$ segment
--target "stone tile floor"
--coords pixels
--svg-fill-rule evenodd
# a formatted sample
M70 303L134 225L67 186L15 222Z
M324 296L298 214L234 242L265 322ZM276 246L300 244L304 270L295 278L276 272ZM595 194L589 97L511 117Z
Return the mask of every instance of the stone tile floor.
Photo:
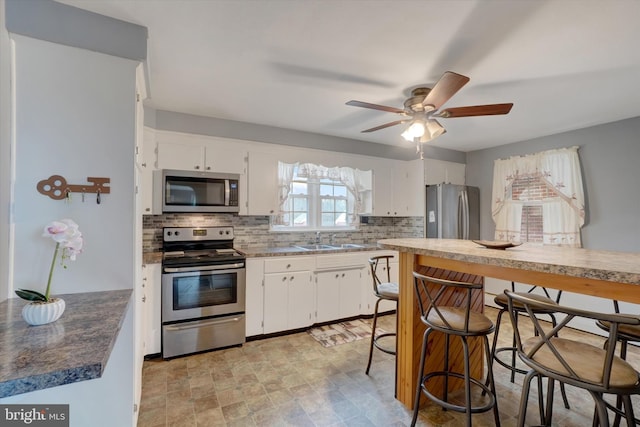
M409 426L413 414L394 398L394 357L375 350L370 376L364 374L369 350L369 341L365 339L325 349L305 332L281 337L248 342L242 346L164 361L158 359L146 361L143 368L143 387L138 426L357 426ZM571 410L563 408L558 388L555 393L553 426L591 426L593 410L592 400L585 391L566 386ZM516 375L515 383L509 382L509 371L494 363L501 424L507 427L516 425L523 375ZM464 424L463 414L443 410L430 402L421 409L418 426L458 426ZM532 386L526 425L540 424L537 413L537 387ZM473 423L477 426L494 426L492 412L473 415ZM511 329L508 320L504 317L498 345L510 345ZM381 317L379 325L388 331L395 329L395 315ZM640 369L640 349L632 346L628 358L636 369ZM576 331L574 337L600 345L603 339L597 336ZM634 398L635 415L640 414L640 399ZM486 314L495 320L497 310L487 307Z

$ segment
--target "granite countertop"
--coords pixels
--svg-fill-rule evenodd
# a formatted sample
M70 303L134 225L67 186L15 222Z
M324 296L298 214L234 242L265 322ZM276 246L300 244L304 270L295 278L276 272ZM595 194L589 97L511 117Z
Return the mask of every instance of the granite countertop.
M383 248L393 250L479 264L483 264L578 277L630 284L640 285L640 253L632 253L543 245L527 243L504 250L488 249L468 240L411 238L402 239L385 239L377 242Z
M17 298L12 298L0 303L0 398L101 377L123 322L133 290L123 290L57 295L65 300L66 308L61 318L55 322L46 325L30 326L22 319L21 310L27 301Z
M367 244L361 244L361 247L353 248L355 247L315 250L307 250L299 248L295 246L285 247L263 247L241 248L235 248L248 258L255 257L268 257L294 255L308 255L329 254L366 251L378 250L380 249L377 245Z
M330 254L351 252L368 251L380 250L381 248L374 244L361 244L362 247L354 248L355 247L317 250L306 250L295 246L281 247L263 247L241 248L234 248L248 258L284 256L295 255L307 255ZM147 252L143 253L143 262L146 264L152 264L161 263L163 254L160 250L155 252Z

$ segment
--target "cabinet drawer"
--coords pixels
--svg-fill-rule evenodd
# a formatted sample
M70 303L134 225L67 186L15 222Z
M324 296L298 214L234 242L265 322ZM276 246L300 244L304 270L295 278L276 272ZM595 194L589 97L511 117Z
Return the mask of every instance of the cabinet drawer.
M284 257L265 260L264 271L266 273L272 273L296 271L309 270L315 270L315 256L310 256L308 257Z
M346 267L363 267L367 262L363 260L361 255L357 253L345 253L338 255L318 255L316 261L317 269L328 269Z

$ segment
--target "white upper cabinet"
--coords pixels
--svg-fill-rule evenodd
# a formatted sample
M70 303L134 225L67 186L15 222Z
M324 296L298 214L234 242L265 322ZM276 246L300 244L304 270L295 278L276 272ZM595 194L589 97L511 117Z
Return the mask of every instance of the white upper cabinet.
M170 132L157 132L157 169L193 170L206 172L229 173L235 173L243 175L246 173L246 159L247 147L243 141L199 135L181 134Z
M425 159L424 170L425 185L431 185L443 183L448 183L460 185L465 185L465 175L466 165L464 164L439 160L429 159Z
M254 151L249 151L248 156L248 164L247 181L248 185L247 194L247 215L272 215L276 213L278 209L278 163L279 157L277 154Z
M413 216L423 216L424 202L424 167L421 159L410 161L401 161L385 160L380 162L374 170L374 193L373 216L396 216L400 217Z

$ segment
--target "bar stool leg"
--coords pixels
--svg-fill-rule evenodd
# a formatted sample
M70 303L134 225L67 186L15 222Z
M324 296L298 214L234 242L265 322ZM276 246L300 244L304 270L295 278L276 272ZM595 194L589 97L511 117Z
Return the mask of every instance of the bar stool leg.
M428 340L431 330L427 329L423 336L423 343L421 353L421 357L419 367L419 380L417 384L414 405L413 417L411 423L411 427L414 427L417 421L420 403L420 399L422 392L422 387L424 372L424 367L425 363Z
M372 361L373 350L376 334L377 321L378 313L378 308L381 298L376 301L375 307L372 326L371 340L370 345L369 357L367 367L365 372L368 376Z
M469 350L467 340L465 336L460 336L463 345L464 359L464 368L465 376L464 380L465 384L466 415L467 415L466 424L467 427L472 427L471 415L472 417L471 406L471 390L470 371L469 354Z

